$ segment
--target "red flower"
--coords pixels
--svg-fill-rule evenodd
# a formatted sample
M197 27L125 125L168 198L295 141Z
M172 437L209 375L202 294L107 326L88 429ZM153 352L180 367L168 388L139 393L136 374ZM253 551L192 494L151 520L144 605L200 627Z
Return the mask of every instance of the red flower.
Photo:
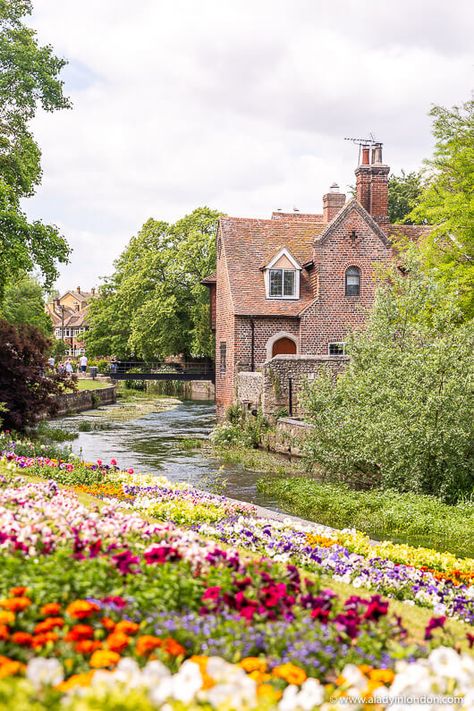
M33 640L33 636L28 633L19 631L14 633L11 638L11 642L12 642L21 646L26 646L31 647Z
M444 627L446 620L446 616L440 616L438 617L433 617L429 620L425 630L424 640L429 640L433 638L432 631L435 629Z
M144 556L147 564L154 564L156 563L161 564L178 560L183 556L174 548L168 545L157 546L156 545L151 547L144 552Z
M379 595L375 595L371 597L367 609L363 616L364 619L372 621L376 621L387 614L389 605L388 601L383 601Z
M206 589L206 590L202 596L201 600L215 600L219 599L221 590L221 586L214 586Z

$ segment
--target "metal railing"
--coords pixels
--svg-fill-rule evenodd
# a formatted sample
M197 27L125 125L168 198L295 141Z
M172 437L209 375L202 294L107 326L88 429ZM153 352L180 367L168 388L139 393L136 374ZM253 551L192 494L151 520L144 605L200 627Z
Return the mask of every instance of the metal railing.
M213 364L207 361L161 362L121 361L113 361L105 373L116 380L214 380L214 368Z

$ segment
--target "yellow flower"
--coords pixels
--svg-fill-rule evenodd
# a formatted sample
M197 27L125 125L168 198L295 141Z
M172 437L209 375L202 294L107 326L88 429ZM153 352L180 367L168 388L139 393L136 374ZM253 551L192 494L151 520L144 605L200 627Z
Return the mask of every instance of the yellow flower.
M6 610L0 610L0 624L12 625L15 621L15 615L12 611Z
M370 672L369 676L371 681L377 682L386 685L390 685L393 680L395 675L393 671L389 669L375 669Z
M101 668L115 666L120 659L120 655L114 651L106 650L96 650L92 655L89 663L92 668Z
M271 704L275 704L282 696L282 692L276 689L269 684L264 683L257 687L257 695L259 699L265 702L269 702Z
M76 674L72 676L55 687L59 691L63 693L67 692L74 688L79 687L86 687L90 685L94 672L90 671L85 673Z

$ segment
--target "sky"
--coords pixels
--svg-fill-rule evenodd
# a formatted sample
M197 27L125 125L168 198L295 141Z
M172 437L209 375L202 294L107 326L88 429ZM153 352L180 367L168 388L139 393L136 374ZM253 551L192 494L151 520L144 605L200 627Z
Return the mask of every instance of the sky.
M84 290L100 284L100 278L112 273L114 260L149 217L172 222L204 204L230 215L268 218L274 209L321 212L322 196L334 181L345 191L353 182L358 148L343 138L373 136L384 143L384 159L395 173L417 169L432 151L430 105L453 106L469 99L472 91L474 11L473 0L396 0L155 0L35 0L31 21L41 43L50 43L69 63L61 75L74 109L48 114L40 111L32 127L43 153L43 181L35 196L24 203L29 217L58 225L73 249L70 264L62 268L57 287L62 291L79 286Z

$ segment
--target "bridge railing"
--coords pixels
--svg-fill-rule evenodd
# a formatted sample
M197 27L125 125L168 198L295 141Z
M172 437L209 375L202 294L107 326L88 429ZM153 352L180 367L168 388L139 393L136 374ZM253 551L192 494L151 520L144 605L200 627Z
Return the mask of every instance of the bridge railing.
M205 379L214 380L214 367L212 363L205 361L168 362L118 361L112 361L106 373L114 379L122 380L126 379L133 380L148 379L165 380L187 380L198 379L203 380Z

